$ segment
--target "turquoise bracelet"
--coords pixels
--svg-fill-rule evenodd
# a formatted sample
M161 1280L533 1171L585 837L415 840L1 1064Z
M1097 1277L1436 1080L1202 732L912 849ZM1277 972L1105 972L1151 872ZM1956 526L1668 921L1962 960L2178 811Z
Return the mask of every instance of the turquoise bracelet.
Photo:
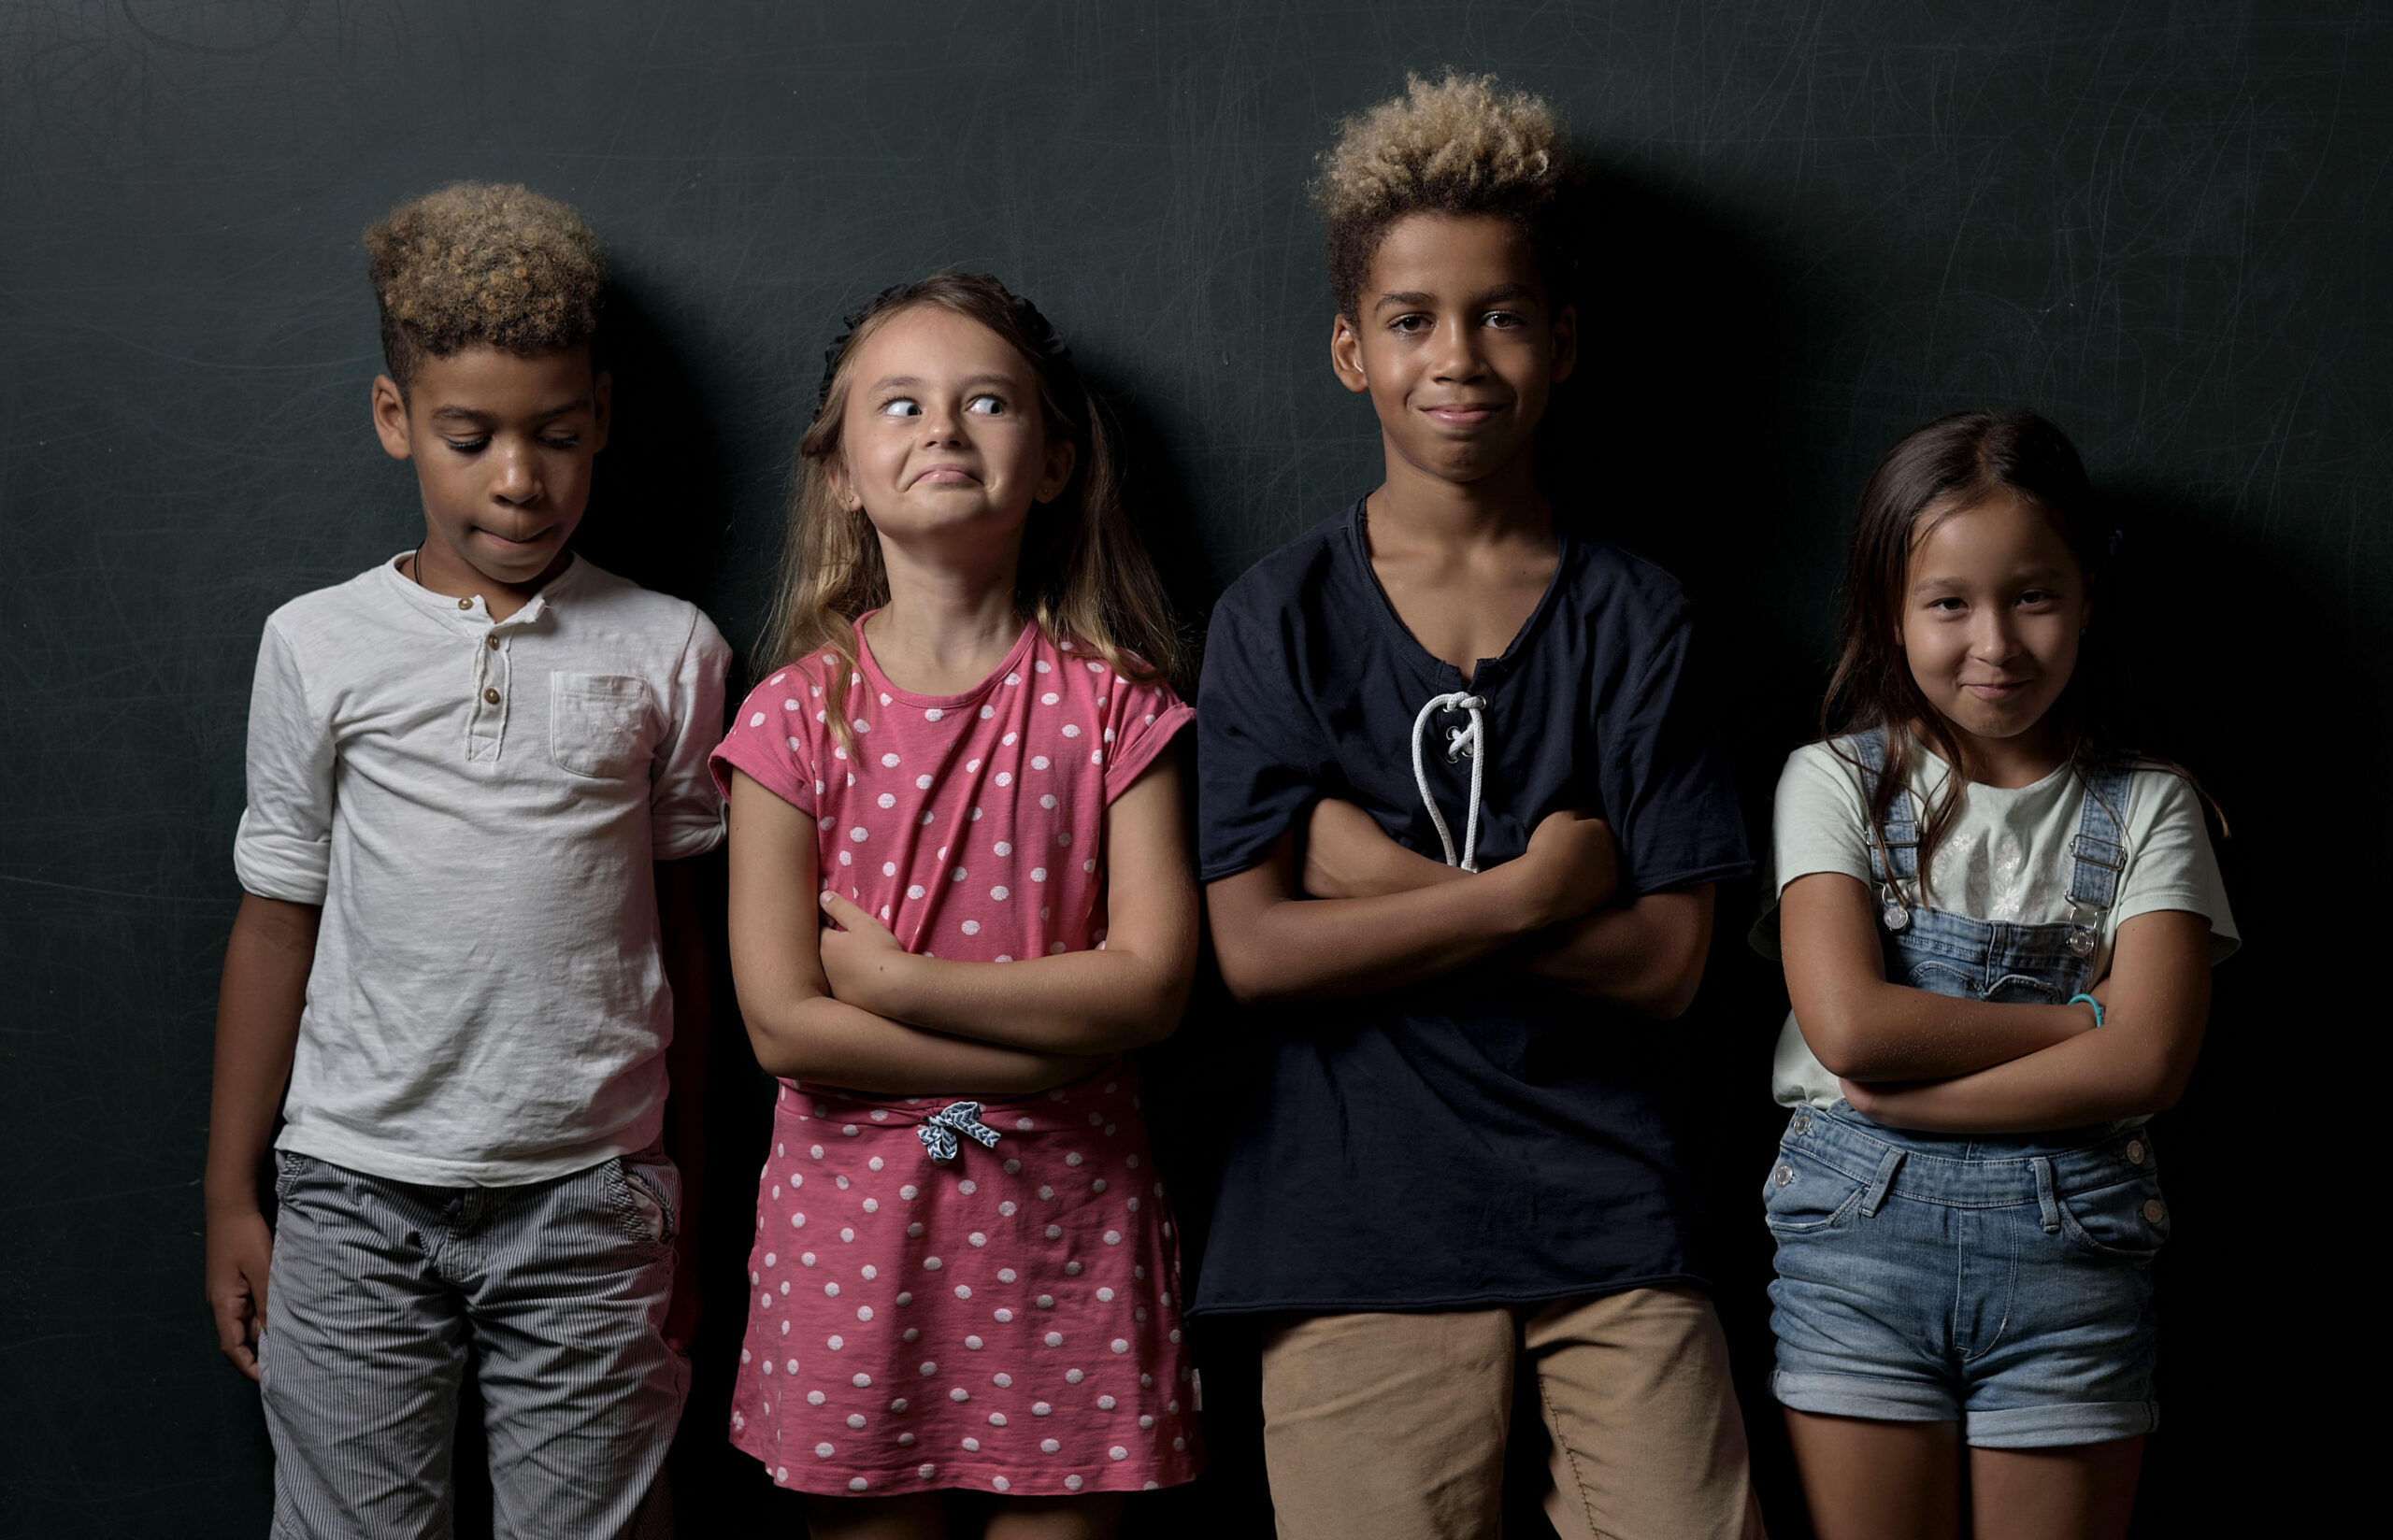
M2079 993L2071 997L2067 1004L2073 1005L2081 1002L2089 1005L2093 1009L2098 1029L2103 1025L2103 1008L2101 1003L2090 994Z

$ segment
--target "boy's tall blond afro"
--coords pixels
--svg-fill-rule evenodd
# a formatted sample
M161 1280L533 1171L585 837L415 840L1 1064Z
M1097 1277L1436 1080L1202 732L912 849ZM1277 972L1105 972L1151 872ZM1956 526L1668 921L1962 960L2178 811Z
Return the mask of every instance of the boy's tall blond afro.
M1551 278L1557 246L1555 218L1568 170L1567 144L1553 114L1540 99L1525 92L1501 90L1494 77L1469 77L1450 72L1434 84L1408 75L1406 93L1342 123L1338 141L1323 154L1314 194L1328 227L1328 266L1339 312L1354 318L1371 257L1389 224L1409 214L1490 215L1513 221L1530 236Z
M371 280L380 311L383 349L392 376L404 388L425 357L445 357L478 343L522 355L574 347L594 337L606 277L604 255L594 233L570 207L516 185L459 181L399 207L365 232Z

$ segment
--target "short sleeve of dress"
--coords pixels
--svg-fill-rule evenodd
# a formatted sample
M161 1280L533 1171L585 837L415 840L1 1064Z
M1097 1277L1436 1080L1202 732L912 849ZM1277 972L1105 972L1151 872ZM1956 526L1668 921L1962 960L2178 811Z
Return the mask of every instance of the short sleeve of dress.
M1251 577L1224 595L1211 620L1198 693L1198 840L1201 881L1211 882L1252 868L1315 800L1329 764L1325 748L1314 741L1306 698L1291 659L1295 651L1281 621L1291 619L1267 610L1243 591Z
M1866 814L1856 769L1841 758L1834 745L1817 742L1792 752L1781 776L1774 796L1769 878L1764 887L1766 907L1748 940L1762 955L1778 959L1778 900L1787 884L1803 876L1825 872L1845 874L1868 884L1873 880L1863 826Z
M2229 907L2198 792L2185 778L2171 772L2139 771L2133 784L2128 819L2129 861L2109 920L2114 926L2141 914L2176 909L2203 915L2211 925L2211 960L2214 965L2238 949L2241 940Z
M752 691L736 712L730 729L709 757L709 767L726 802L730 798L733 770L740 771L767 790L810 817L819 817L821 784L815 770L828 729L818 720L820 685L803 664L793 664L774 674Z
M1106 710L1103 788L1108 806L1135 782L1195 717L1195 711L1162 679L1143 684L1115 674Z

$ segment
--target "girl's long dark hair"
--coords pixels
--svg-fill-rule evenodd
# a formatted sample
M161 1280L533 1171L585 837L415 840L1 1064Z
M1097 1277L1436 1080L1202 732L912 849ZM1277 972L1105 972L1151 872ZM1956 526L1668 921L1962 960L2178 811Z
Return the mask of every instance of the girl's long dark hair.
M2056 425L2030 411L1972 410L1939 418L1904 436L1878 463L1861 495L1843 588L1841 651L1822 707L1822 736L1884 731L1886 772L1877 777L1867 807L1870 837L1884 855L1885 820L1913 748L1924 746L1954 768L1921 818L1917 860L1924 892L1933 848L1953 821L1963 797L1962 756L1951 725L1936 711L1913 679L1900 639L1910 558L1918 542L1943 519L1998 498L2013 498L2046 516L2077 562L2091 594L2102 592L2113 540L2075 447ZM2065 760L2083 781L2105 763L2139 758L2121 751L2105 711L2114 697L2112 652L2099 625L2085 636L2071 677L2049 711ZM2137 760L2183 774L2174 764Z

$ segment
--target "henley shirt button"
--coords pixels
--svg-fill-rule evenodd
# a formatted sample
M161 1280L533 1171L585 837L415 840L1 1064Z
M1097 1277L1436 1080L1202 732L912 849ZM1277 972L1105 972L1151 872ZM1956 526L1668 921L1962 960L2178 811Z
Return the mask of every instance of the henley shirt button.
M498 703L500 699L499 692L494 688L486 688L483 693L483 698L487 703L494 705Z
M499 647L499 640L494 634L486 636L486 646L493 650L496 650Z
M2131 1164L2142 1164L2144 1159L2144 1148L2140 1140L2130 1141L2126 1149L2126 1155Z
M464 597L457 600L458 607L462 610L470 610L473 603L471 597Z
M2142 1212L2147 1221L2156 1224L2161 1221L2166 1211L2158 1199L2150 1199L2143 1204Z
M1794 1178L1794 1174L1790 1166L1782 1163L1773 1174L1776 1184L1783 1187L1791 1184Z

